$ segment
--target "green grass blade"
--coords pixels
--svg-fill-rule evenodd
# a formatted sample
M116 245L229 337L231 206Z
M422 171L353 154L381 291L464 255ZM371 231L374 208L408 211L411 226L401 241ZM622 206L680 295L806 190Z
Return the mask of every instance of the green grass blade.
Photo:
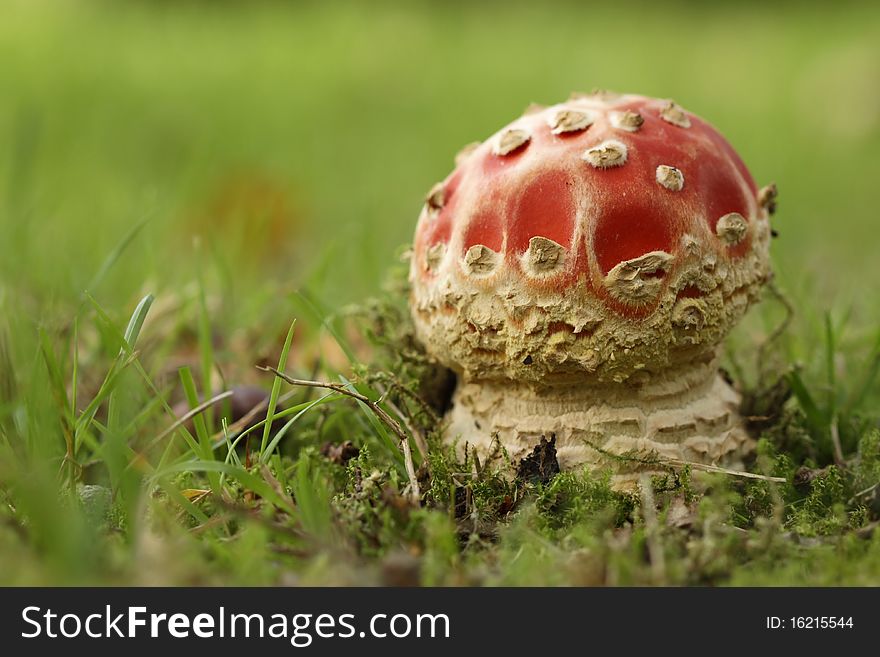
M275 421L298 413L305 408L311 405L316 405L342 398L342 396L334 393L326 397L323 397L315 402L304 402L295 406L287 408L282 411L276 412L273 417L273 422ZM232 443L234 447L238 445L241 440L250 434L264 427L267 419L263 419L236 435ZM225 440L221 440L213 446L216 449L225 444Z
M402 452L397 443L397 437L390 434L388 429L384 423L378 418L373 410L366 404L356 399L356 402L361 410L363 415L379 439L380 444L383 448L401 474L406 474L405 465ZM344 377L340 376L340 380L345 384L348 389L364 394L362 391L358 390L352 382Z
M867 365L859 383L853 390L848 400L845 405L845 412L848 413L859 410L873 389L879 373L880 373L880 331L878 331L868 361Z
M837 392L835 358L836 350L836 338L831 316L830 312L826 311L824 314L824 325L826 384L828 388L827 393L826 413L829 418L835 415L837 403Z
M127 343L124 335L120 332L111 318L96 300L89 295L86 295L99 317L110 332L122 346L122 350L128 350L129 354L127 359L123 360L118 357L113 363L107 376L98 393L80 417L76 426L80 427L83 422L88 422L93 417L105 395L105 386L108 391L112 389L113 379L118 376L121 370L131 365L138 373L152 394L161 400L162 407L169 418L177 419L176 414L143 367L138 359L136 354ZM185 426L180 426L179 430L195 455L198 454L198 448L192 435Z
M9 335L5 327L0 326L0 433L11 444L15 424L12 420L12 415L18 395L15 369L11 353Z
M123 377L127 372L127 365L136 359L135 347L142 327L154 299L151 293L141 299L128 321L119 351L95 400L106 394L107 406L107 419L104 437L99 453L105 462L109 473L112 487L126 507L129 514L134 513L140 491L140 473L128 467L135 456L128 444L128 436L133 430L131 424L122 421L120 403L120 397L125 381ZM88 408L87 422L92 424L99 404L95 405L94 401ZM88 299L94 301L90 295L86 295Z
M74 320L72 342L72 361L71 384L70 415L70 427L75 426L76 420L78 396L79 374L79 316L75 316Z
M213 461L213 450L210 436L204 415L201 413L192 417L198 439L198 455L205 461ZM180 377L190 409L199 406L199 398L191 371L189 367L181 367L179 372ZM215 494L219 494L220 488L220 478L215 472L208 472L208 479Z
M212 374L214 367L213 340L210 318L208 311L202 267L201 242L198 242L198 251L196 259L198 290L198 343L202 389L204 395L207 400L213 393ZM209 427L213 426L214 409L210 407L204 413L205 422Z
M67 395L63 380L63 373L58 359L47 332L41 328L38 331L40 342L40 347L43 358L49 377L50 386L57 405L64 408L64 412L62 415L66 417L66 411L68 406Z
M798 369L793 369L787 374L787 378L793 392L806 416L808 421L815 431L819 432L824 434L827 430L830 418L820 409L815 400L805 385Z
M61 366L47 333L42 328L38 330L41 350L46 368L49 376L49 385L57 412L65 445L66 458L70 460L68 472L70 486L75 486L76 471L72 462L76 457L76 447L72 427L69 423L69 402L64 384L64 377Z
M209 523L209 518L207 515L180 492L177 487L169 482L163 477L156 477L155 482L167 495L199 523Z
M224 442L227 447L227 454L224 462L231 463L237 467L242 467L242 464L235 449L235 445L229 437L227 418L221 418L222 431ZM221 486L223 485L226 475L222 473L220 479Z
M289 513L295 512L289 501L283 498L264 480L241 467L228 463L216 461L193 460L167 466L167 467L151 476L153 481L157 481L161 478L171 474L186 472L223 473L237 480L245 487Z
M262 463L268 463L269 459L278 445L292 425L310 409L331 397L336 396L336 393L331 392L313 401L307 403L305 407L297 413L287 422L283 426L275 435L261 456ZM280 417L276 415L275 418Z
M134 348L147 315L154 300L153 294L147 294L139 302L130 318L123 335L124 342L120 348L119 358L134 354ZM117 401L117 389L115 385L108 395L108 426L113 430L119 427L119 411Z
M327 331L342 350L349 362L352 364L356 363L356 358L353 350L347 340L344 339L334 326L328 312L319 307L318 303L311 298L306 291L297 291L293 297L295 305L309 315Z
M110 252L89 283L86 290L89 293L93 292L100 284L127 248L134 240L151 218L152 217L148 216L142 219L131 228L124 236L114 249Z
M125 342L128 347L126 352L131 353L133 350L149 310L154 300L153 294L146 294L138 304L128 322L124 335Z
M297 463L296 472L291 485L300 520L305 530L318 538L329 539L331 535L332 521L326 483L320 480L320 473L312 470L310 461L308 457L301 457Z
M266 453L278 399L283 381L280 377L275 377L270 395L266 416L266 421L263 427L263 433L260 451L260 459ZM295 318L290 326L282 349L277 368L280 373L285 371L291 345L296 324Z

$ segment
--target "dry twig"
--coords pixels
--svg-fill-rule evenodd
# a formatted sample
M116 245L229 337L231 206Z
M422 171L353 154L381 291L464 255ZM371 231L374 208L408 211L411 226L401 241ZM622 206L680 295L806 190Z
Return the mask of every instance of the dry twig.
M400 440L405 465L410 482L411 492L416 504L420 498L420 492L416 476L407 434L398 421L382 408L379 402L370 398L343 384L294 378L270 366L256 366L260 370L272 373L286 382L295 386L327 389L352 398L366 405Z
M700 470L712 473L718 473L778 483L785 483L786 479L782 477L776 477L725 468L713 465L677 459L662 459L657 456L642 457L625 454L617 454L604 449L584 439L584 443L601 454L615 460L627 462L635 462L646 466L663 467L671 469L689 466L694 469Z
M152 440L144 451L147 451L153 447L181 426L194 417L200 414L218 402L234 395L233 391L229 390L221 393L201 403L179 418Z
M785 316L775 328L759 346L756 351L757 367L759 382L759 387L763 387L765 379L767 359L766 356L766 350L785 333L794 318L795 312L794 306L791 302L776 285L774 279L767 282L766 288L771 294L785 309Z
M785 483L786 479L782 477L777 477L742 471L735 470L713 465L668 458L665 462L673 466L689 466L694 469L712 473L717 473L778 483Z

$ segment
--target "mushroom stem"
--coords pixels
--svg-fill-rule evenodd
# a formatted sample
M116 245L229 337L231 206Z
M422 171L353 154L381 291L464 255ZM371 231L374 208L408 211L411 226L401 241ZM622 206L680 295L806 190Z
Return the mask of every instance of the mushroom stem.
M586 462L592 469L613 468L613 486L623 489L636 487L641 473L662 472L651 462L671 460L710 464L735 462L753 447L753 442L744 429L738 411L740 395L719 375L717 358L693 362L672 371L658 373L643 385L634 385L630 380L619 384L563 383L550 384L507 380L463 380L456 389L453 407L447 417L447 437L468 443L484 455L491 452L496 436L514 462L531 452L542 436L555 434L558 458L563 469Z

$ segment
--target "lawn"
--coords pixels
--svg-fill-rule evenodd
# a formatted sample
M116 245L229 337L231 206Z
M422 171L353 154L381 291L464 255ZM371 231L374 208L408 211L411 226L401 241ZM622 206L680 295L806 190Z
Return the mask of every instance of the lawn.
M818 584L880 584L880 307L876 185L880 171L880 7L869 3L498 3L67 2L0 0L0 564L0 584ZM514 119L531 101L551 103L595 86L671 98L712 122L737 149L760 185L775 181L780 191L772 253L778 294L768 294L729 339L724 364L744 393L760 448L749 469L787 482L683 471L654 482L658 512L644 514L640 498L612 492L603 473L570 472L551 479L514 479L457 462L437 441L435 412L421 398L434 371L413 342L406 307L404 253L427 190L450 171L456 151ZM183 423L176 418L209 397L243 385L273 393L246 435L235 422L241 394ZM412 465L382 413L345 393L361 394L429 444L425 454L412 439ZM342 391L290 385L254 365L271 365L299 378L335 383Z

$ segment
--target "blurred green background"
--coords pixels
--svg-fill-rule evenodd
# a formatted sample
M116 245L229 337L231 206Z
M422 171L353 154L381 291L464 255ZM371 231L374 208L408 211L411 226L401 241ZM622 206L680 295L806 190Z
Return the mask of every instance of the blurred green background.
M880 165L880 5L780 3L440 3L100 2L5 0L0 4L0 262L4 285L28 292L38 315L57 299L77 296L130 226L148 216L150 221L102 291L105 303L130 302L148 280L159 286L191 278L192 237L198 234L217 247L237 281L266 275L295 284L311 275L324 299L346 302L374 290L398 246L410 239L424 192L451 169L452 157L463 144L486 137L533 101L552 103L574 91L602 87L672 98L714 123L740 151L759 184L776 181L781 191L774 256L782 285L792 293L821 290L820 304L876 301L873 284L879 273L876 188Z

